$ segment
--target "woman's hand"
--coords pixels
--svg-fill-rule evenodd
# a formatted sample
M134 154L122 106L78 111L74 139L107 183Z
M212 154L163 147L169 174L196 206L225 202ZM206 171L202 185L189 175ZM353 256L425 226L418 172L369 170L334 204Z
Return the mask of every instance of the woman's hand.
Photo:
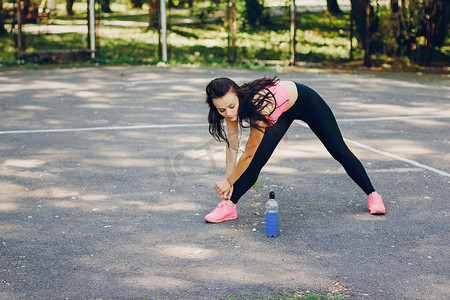
M222 194L220 194L220 198L224 200L230 200L233 192L233 186L232 186L229 191L226 192Z
M232 194L233 188L230 184L227 178L226 180L219 181L214 185L214 189L215 189L218 194L219 192L219 194L222 199L226 199L228 200L230 199Z

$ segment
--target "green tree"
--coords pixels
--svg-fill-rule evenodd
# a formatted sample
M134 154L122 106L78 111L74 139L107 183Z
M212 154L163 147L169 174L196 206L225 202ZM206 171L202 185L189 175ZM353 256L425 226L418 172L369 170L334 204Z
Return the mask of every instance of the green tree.
M401 0L391 0L388 13L383 13L383 9L380 10L380 27L378 39L383 45L382 52L390 56L401 57L405 56L423 65L429 65L433 54L438 49L443 46L448 35L448 28L450 17L450 2L447 0Z
M419 10L419 14L418 35L424 38L424 43L420 45L422 49L421 58L421 65L429 65L432 53L435 48L439 48L443 45L448 34L448 27L450 20L450 2L447 0L425 0L422 4L423 9Z

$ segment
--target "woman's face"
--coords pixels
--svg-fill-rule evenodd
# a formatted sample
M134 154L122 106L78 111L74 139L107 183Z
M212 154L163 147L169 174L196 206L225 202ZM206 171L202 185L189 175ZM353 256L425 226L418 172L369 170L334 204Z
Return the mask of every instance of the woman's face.
M230 91L222 97L220 98L214 98L212 101L217 110L218 110L219 114L226 118L228 120L233 122L237 121L238 117L238 113L239 101L238 97L234 91Z

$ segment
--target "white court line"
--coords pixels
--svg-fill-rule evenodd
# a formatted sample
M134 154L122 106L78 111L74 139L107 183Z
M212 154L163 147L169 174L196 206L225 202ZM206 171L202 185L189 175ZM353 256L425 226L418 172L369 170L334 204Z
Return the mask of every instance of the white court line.
M421 168L391 168L389 169L367 169L368 172L377 173L402 173L417 172L421 172L425 171Z
M28 130L20 130L0 131L0 135L17 134L47 133L53 133L76 132L96 131L109 130L122 130L145 129L155 129L185 127L194 127L209 126L205 123L199 123L197 124L173 124L151 125L122 126L104 127L71 128L63 129L50 129ZM337 122L352 122L390 120L415 119L421 119L450 118L450 116L434 115L424 115L420 116L399 116L385 117L365 118L343 119L338 119ZM304 122L296 120L296 123L305 127L308 127Z
M374 148L352 140L343 138L345 141L352 144L369 151L382 155L393 158L400 161L406 162L420 168L425 169L444 176L450 177L450 174L441 170L425 165L422 164L413 160L407 159L391 153L384 151L379 150ZM295 123L304 127L309 128L309 126L304 122L298 120L294 120Z
M208 126L208 124L168 124L164 125L145 125L127 126L105 127L76 128L60 129L53 129L31 130L24 130L4 131L0 131L0 135L15 134L21 134L44 133L55 133L78 132L94 131L111 130L124 130L143 129L168 128L187 127L191 127Z
M81 132L90 131L113 130L147 129L164 128L194 127L199 127L208 126L208 124L167 124L165 125L147 125L127 126L105 127L78 128L60 129L27 130L4 131L0 131L0 135L13 134L47 133ZM345 139L345 141L367 150L378 154L393 158L397 160L406 162L413 165L433 172L445 176L450 177L450 174L435 168L427 166L415 161L401 157L397 155L384 151L379 150L371 147L349 139ZM298 120L293 121L299 125L309 128L307 124ZM434 117L449 118L444 116L427 116L430 117ZM416 118L422 118L426 116L416 116ZM365 119L370 120L379 119L378 117L373 119ZM397 118L403 118L402 116ZM358 120L357 118L352 120Z
M424 115L422 116L399 116L385 117L365 118L344 119L338 119L337 122L359 122L374 121L395 120L419 119L435 119L450 118L450 116L440 115Z
M346 139L344 139L345 141L355 145L359 147L373 152L379 154L399 160L413 165L433 172L444 176L450 177L450 173L445 172L435 168L425 165L422 164L413 160L407 159L391 153L384 151L379 150L352 140Z

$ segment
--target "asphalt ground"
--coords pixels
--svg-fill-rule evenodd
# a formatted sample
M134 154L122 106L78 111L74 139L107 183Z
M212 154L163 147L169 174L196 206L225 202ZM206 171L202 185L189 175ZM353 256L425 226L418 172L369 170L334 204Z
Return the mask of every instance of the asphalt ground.
M216 299L240 296L257 299L305 290L323 294L336 292L354 299L445 299L450 293L449 204L450 165L449 142L450 109L449 78L442 75L391 73L353 73L285 69L281 72L208 68L107 67L101 68L7 71L0 74L0 299ZM204 88L211 79L225 75L241 82L273 75L307 84L320 93L332 108L349 146L362 162L377 190L384 196L387 215L375 216L368 214L366 196L349 178L338 163L332 159L314 135L300 123L292 126L259 177L257 186L244 195L238 205L239 219L218 224L204 223L204 217L221 201L211 186L224 177L224 145L215 141L208 133ZM264 206L270 190L275 191L280 208L280 234L276 239L264 236Z

